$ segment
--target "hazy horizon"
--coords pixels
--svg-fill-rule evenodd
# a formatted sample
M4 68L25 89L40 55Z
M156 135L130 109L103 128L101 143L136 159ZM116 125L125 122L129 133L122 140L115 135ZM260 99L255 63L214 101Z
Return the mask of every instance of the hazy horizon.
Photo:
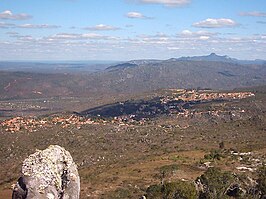
M226 0L222 1L192 0L112 0L108 1L100 0L96 1L76 0L39 1L29 0L2 0L0 7L0 60L37 60L53 61L70 60L124 60L147 59L168 59L174 57L207 55L213 52L219 55L224 55L243 60L266 59L266 19L266 1L262 0Z
M201 55L194 55L186 56L174 57L170 57L166 59L149 58L137 59L119 60L73 60L75 59L65 60L0 60L0 62L12 62L17 63L15 62L28 63L35 63L37 62L50 64L48 63L74 63L93 64L105 64L121 62L125 62L133 60L165 60L173 58L189 57L206 56L211 55L209 54L203 54ZM261 58L255 59L239 59L235 57L230 57L230 58L239 60L248 61L262 60L266 60L266 59L259 59ZM229 56L227 55L222 55L214 53L215 54L218 56ZM211 54L213 54L212 52Z

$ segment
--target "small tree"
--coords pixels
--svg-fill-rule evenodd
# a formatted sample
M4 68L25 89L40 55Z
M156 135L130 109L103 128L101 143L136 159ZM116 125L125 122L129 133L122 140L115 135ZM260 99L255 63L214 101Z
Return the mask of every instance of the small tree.
M162 185L153 185L148 188L146 192L147 199L196 199L198 198L196 189L193 183L181 181L179 180L180 181L170 182L166 183Z
M162 185L152 185L148 187L146 191L146 193L147 199L162 199L163 195L162 190Z
M225 194L228 187L234 182L234 178L232 174L228 172L222 172L220 169L216 168L209 168L205 173L198 178L205 188L200 194L200 198L203 199L219 199L230 198Z
M164 184L163 187L163 193L164 199L196 199L197 197L197 192L195 187L193 183L182 181L175 181L177 182L172 182Z

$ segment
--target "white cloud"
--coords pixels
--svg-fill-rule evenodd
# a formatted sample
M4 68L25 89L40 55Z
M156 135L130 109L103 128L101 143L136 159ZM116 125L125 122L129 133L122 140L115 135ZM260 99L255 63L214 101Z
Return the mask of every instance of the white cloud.
M167 47L168 50L180 50L180 48L178 47Z
M38 37L35 35L22 35L11 32L9 34L10 40L0 41L0 57L3 59L23 58L30 57L34 59L121 59L130 59L153 58L164 59L186 55L190 56L200 54L207 54L214 51L220 54L226 54L230 51L230 56L235 57L258 58L262 59L265 58L266 42L266 34L248 36L228 35L218 33L210 31L199 31L185 30L175 35L168 35L164 33L159 33L152 35L141 35L118 37L113 37L110 35L99 34L94 32L84 34L80 33L60 33L44 37Z
M2 22L0 22L0 28L7 28L14 27L14 24Z
M23 24L17 25L10 23L0 22L0 28L23 28L28 29L26 28L31 29L48 29L59 28L61 27L56 25L40 24Z
M190 36L194 34L189 30L183 30L181 34L185 36Z
M207 40L211 38L208 36L200 36L199 39L202 40Z
M0 19L4 19L17 20L24 20L32 18L33 17L29 15L24 13L18 14L14 14L9 10L5 10L7 11L2 11L4 12L0 13Z
M206 31L199 31L193 32L189 30L184 30L179 34L178 35L178 36L185 37L200 37L204 36L206 39L206 37L210 38L210 36L214 36L218 34L219 33L215 33Z
M152 19L152 17L148 17L142 14L143 13L135 12L128 12L126 15L126 17L130 18L145 19Z
M86 27L83 29L94 31L108 31L113 30L117 30L120 28L112 26L103 24L98 24L98 25L91 27Z
M24 42L35 41L37 40L35 39L30 35L24 35L14 34L12 35L11 33L10 37L12 37Z
M246 16L261 17L266 17L266 12L263 12L253 11L251 12L242 12L241 11L240 16Z
M185 5L190 3L190 0L139 0L139 2L149 4L162 4L166 6L180 6Z
M170 36L164 33L158 33L153 35L140 34L142 35L137 35L138 38L170 38Z
M86 34L82 34L81 37L85 39L91 39L102 40L106 40L115 39L115 37L108 36L99 34L92 33L88 33Z
M194 27L205 28L221 28L230 27L234 27L238 25L234 20L226 18L212 19L214 18L208 18L208 19L198 22L197 22L193 24Z
M44 39L46 39L51 41L53 40L57 40L72 39L76 39L80 34L65 33L58 33L58 34L50 36Z
M82 40L86 39L97 40L115 40L118 38L109 36L99 34L91 33L82 34L66 33L58 33L58 34L51 36L45 39L50 40Z
M15 26L18 28L22 28L37 29L50 29L57 28L61 27L56 25L40 24L23 24Z
M18 35L20 33L11 31L10 32L6 32L6 34L11 35Z
M152 44L161 44L171 42L171 36L167 35L163 33L158 33L154 35L148 35L144 34L140 35L137 35L137 40L132 40L132 41L141 43Z

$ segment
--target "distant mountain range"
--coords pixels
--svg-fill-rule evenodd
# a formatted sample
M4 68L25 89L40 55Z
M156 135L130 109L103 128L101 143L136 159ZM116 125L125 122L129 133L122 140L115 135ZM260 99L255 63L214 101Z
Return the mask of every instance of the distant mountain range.
M219 62L223 62L236 64L251 65L266 65L266 60L258 60L260 59L254 60L240 60L233 58L230 57L226 55L222 56L218 55L214 53L209 54L211 55L201 56L183 57L177 58L173 58L166 60L147 59L141 60L133 60L126 62L121 63L113 66L108 67L106 70L111 70L124 69L128 67L133 67L141 65L149 64L164 63L169 62L188 61L204 61Z
M203 56L199 56L187 57L183 57L176 59L179 61L208 61L225 62L229 63L246 64L260 64L258 65L266 64L266 60L258 60L260 59L254 60L237 60L239 59L232 58L226 55L222 56L218 55L214 53L209 54L211 55Z
M261 85L266 85L266 66L265 61L242 61L225 56L220 56L213 53L207 56L173 58L166 60L134 60L110 66L105 70L101 70L94 73L67 73L59 72L55 74L50 74L27 72L8 72L0 71L0 99L19 98L36 98L60 96L84 96L84 97L105 95L109 97L113 95L122 94L126 95L152 91L159 89L172 88L199 88L222 89L232 89L242 87L247 87Z
M209 54L211 55L201 56L185 57L178 58L177 60L182 61L210 61L225 62L236 63L238 60L234 58L231 58L228 56L227 55L221 56L214 53Z

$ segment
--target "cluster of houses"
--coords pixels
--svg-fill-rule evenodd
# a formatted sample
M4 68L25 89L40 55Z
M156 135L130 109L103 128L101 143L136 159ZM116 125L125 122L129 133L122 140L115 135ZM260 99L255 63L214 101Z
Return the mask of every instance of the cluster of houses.
M146 120L145 119L138 121L134 120L132 115L130 116L115 117L112 119L104 120L106 119L95 119L78 116L73 114L69 116L60 116L46 117L41 119L34 117L16 117L2 121L0 125L5 131L14 133L20 131L25 130L29 132L34 132L40 129L50 128L56 125L60 125L63 128L67 128L71 126L75 127L79 129L84 125L105 125L109 123L121 126L140 125L144 124Z
M31 117L17 117L6 120L1 122L0 124L5 131L12 132L17 132L24 130L31 132L36 131L41 128L47 128L51 127L55 125L59 125L63 128L66 128L70 126L74 126L79 130L83 125L100 124L111 124L121 126L139 125L143 125L153 117L159 114L175 114L179 118L190 118L200 116L218 116L227 115L234 117L241 114L245 112L245 110L231 110L233 111L216 110L200 112L193 109L188 109L187 106L188 105L196 103L213 101L218 100L230 100L241 99L254 96L254 94L250 92L224 93L207 92L192 90L188 91L183 89L182 92L174 93L172 95L168 95L164 96L159 99L159 103L145 103L145 107L141 112L139 109L133 114L124 114L117 116L108 118L98 117L85 117L78 115L73 114L71 115L56 115L48 117L43 118Z
M40 119L35 117L17 117L6 120L2 122L1 121L1 126L6 130L4 131L13 132L11 133L22 131L20 130L25 130L30 132L37 131L37 129L43 128L47 128L51 127L55 125L61 125L62 128L65 128L71 125L75 125L78 129L79 128L83 125L88 124L99 124L99 122L92 121L91 119L85 119L81 117L74 115L72 115L67 117L65 116L56 116L51 118L49 117L44 118Z
M1 122L1 125L5 130L14 133L12 132L17 132L23 129L27 130L31 132L35 130L38 127L46 126L48 125L45 120L44 122L43 120L37 122L36 119L32 118L15 117Z
M206 92L193 90L186 90L180 93L174 94L170 96L166 96L161 99L161 102L165 104L169 102L170 101L181 101L185 102L198 101L204 101L223 100L229 100L242 99L250 97L255 96L255 94L251 92L236 92L234 93L230 92L226 93L218 92L209 92L211 91Z
M215 110L203 111L189 110L185 110L182 112L177 113L177 118L193 118L204 116L210 116L219 118L220 117L229 116L231 118L239 118L244 112L245 114L245 110L241 109L237 110Z

